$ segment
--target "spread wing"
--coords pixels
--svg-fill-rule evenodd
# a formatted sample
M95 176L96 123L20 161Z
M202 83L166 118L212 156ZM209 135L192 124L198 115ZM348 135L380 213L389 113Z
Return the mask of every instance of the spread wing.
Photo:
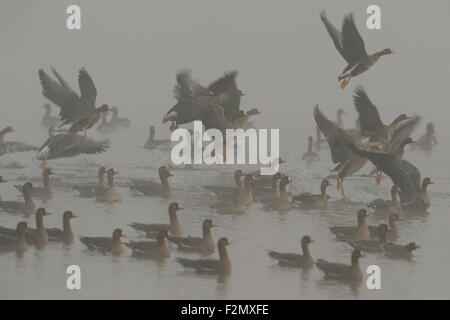
M376 106L371 102L367 94L362 86L358 86L355 91L354 99L354 103L356 110L359 115L359 119L361 130L361 132L364 137L375 136L381 137L383 128L383 124Z
M352 14L348 14L344 19L342 27L343 45L343 50L346 61L353 64L358 63L366 57L367 55L364 42L357 29Z
M351 137L347 133L346 131L339 127L323 115L317 105L314 110L314 118L318 126L322 132L326 137L331 151L332 159L333 163L337 163L348 160L352 155L352 153L343 141L352 141Z
M235 79L237 75L237 71L226 72L225 75L215 81L208 86L208 89L216 95L222 93L233 92L239 89L238 88ZM234 95L228 99L227 98L227 102L222 105L224 109L225 118L229 121L233 120L232 119L232 115L237 113L240 109L240 95Z
M83 115L87 115L87 114L95 109L95 104L96 100L97 92L96 88L90 76L84 68L81 68L79 72L78 78L81 96L80 100L81 102L81 111Z
M335 46L338 51L342 56L348 63L352 63L346 57L343 48L343 40L342 33L333 25L331 23L328 19L326 15L324 10L322 10L320 14L320 17L323 23Z
M81 103L79 97L67 83L57 72L56 70L52 68L52 71L58 80L59 82L54 80L42 69L39 70L39 76L41 84L43 89L42 93L47 99L61 108L59 115L60 115L62 121L67 121L72 122L78 120L81 108Z
M406 121L402 121L396 128L390 140L384 149L385 152L389 152L398 148L404 139L411 136L412 133L415 129L420 121L420 117L419 116L415 116L411 119Z

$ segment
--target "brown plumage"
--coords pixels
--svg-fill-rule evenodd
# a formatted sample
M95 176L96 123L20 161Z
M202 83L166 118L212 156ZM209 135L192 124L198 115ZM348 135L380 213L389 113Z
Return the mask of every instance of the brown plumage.
M390 49L385 49L370 55L366 51L364 42L357 29L352 14L345 16L342 26L342 32L332 25L325 14L325 11L321 11L320 17L335 46L338 51L348 64L341 74L338 78L338 81L344 80L341 84L341 88L344 89L352 77L360 74L371 68L378 60L381 56L395 53Z

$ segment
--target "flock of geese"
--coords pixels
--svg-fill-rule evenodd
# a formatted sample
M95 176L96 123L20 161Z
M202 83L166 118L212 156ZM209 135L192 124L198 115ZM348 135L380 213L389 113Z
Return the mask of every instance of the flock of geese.
M396 243L398 236L397 222L408 217L426 214L431 202L427 187L433 183L429 177L422 178L419 169L404 158L406 144L429 152L437 142L433 124L429 123L425 134L416 141L410 137L420 121L419 117L402 114L387 124L382 121L378 110L362 86L357 86L354 92L354 105L358 115L355 128L346 130L342 124L343 110L338 110L337 121L329 120L316 105L312 114L317 125L316 139L308 137L308 149L302 158L309 163L320 159L314 150L329 147L332 161L336 166L321 182L319 194L305 192L293 196L287 189L293 178L279 172L269 177L256 172L234 171L235 186L213 185L204 186L206 190L217 196L217 203L210 208L220 213L235 215L243 214L255 202L261 203L264 210L273 210L285 213L291 210L327 210L329 197L327 191L334 179L345 200L344 179L356 173L369 161L374 167L372 174L379 185L382 173L392 179L391 200L376 199L367 205L373 214L388 221L378 226L366 225L366 219L371 213L365 208L358 210L355 226L334 226L329 229L339 241L344 241L354 248L349 265L313 259L308 246L314 241L306 234L301 239L301 254L271 251L267 254L281 266L308 269L315 266L324 272L327 278L348 281L360 281L363 277L358 261L366 252L382 253L391 257L411 259L413 251L420 247L413 242L402 244ZM104 152L111 146L108 140L96 141L86 136L86 131L95 128L105 134L130 125L130 120L118 117L118 109L105 104L96 107L97 90L91 77L83 67L78 73L79 94L52 68L53 77L41 68L38 73L44 97L60 108L59 117L51 116L51 104L44 105L45 113L40 124L49 129L49 137L40 148L17 141L4 141L4 136L14 130L9 126L0 132L0 156L7 153L33 151L35 158L41 160L43 186L38 188L30 182L14 186L23 193L24 202L0 200L1 212L35 214L36 228L31 230L23 220L14 228L0 226L0 251L15 250L23 255L30 244L42 249L51 241L59 241L69 246L76 239L71 227L71 220L78 216L67 210L63 215L63 228L44 228L44 217L50 213L44 208L36 208L33 199L40 198L45 203L52 200L51 169L46 166L49 160ZM120 255L129 247L134 255L155 259L166 259L170 257L169 241L181 251L194 252L206 257L218 250L219 259L176 259L182 266L202 272L224 275L231 274L231 262L226 247L231 243L225 236L214 242L211 230L217 225L210 219L203 220L202 235L198 237L185 237L176 213L184 208L174 201L168 205L169 224L133 222L129 224L138 234L153 240L121 242L124 235L120 227L114 230L111 237L79 237L80 241L90 249ZM215 128L220 130L251 127L250 117L262 113L255 108L246 111L240 110L240 100L244 94L236 85L236 71L229 72L208 86L203 86L194 79L189 69L177 72L174 93L177 102L163 117L163 123L169 122L171 132L180 126L200 119L206 129ZM320 17L336 48L348 64L338 78L343 90L351 79L368 70L383 56L395 53L389 48L369 55L351 14L344 18L341 31L333 25L322 11ZM81 197L93 198L101 202L114 203L122 199L114 183L114 176L119 172L113 168L100 167L98 171L98 184L72 186ZM151 197L173 198L169 181L172 174L169 166L162 165L158 171L160 181L141 179L129 179L129 186L133 191ZM155 127L151 126L144 148L151 150L170 145L170 140L155 140ZM274 159L282 164L284 159ZM7 182L4 178L0 177L0 182ZM109 111L112 115L108 121Z

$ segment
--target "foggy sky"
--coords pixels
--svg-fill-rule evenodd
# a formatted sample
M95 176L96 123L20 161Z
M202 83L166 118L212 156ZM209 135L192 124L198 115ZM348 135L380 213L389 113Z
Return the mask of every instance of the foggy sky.
M11 139L39 143L47 136L38 125L43 112L40 106L47 101L42 95L37 72L42 66L48 71L52 64L78 92L77 72L80 67L85 66L94 81L98 91L97 104L106 103L120 107L120 115L131 118L134 127L125 133L134 136L145 135L150 124L156 125L158 135L167 135L167 125L161 125L162 116L175 102L172 93L177 70L187 67L192 69L196 78L206 85L229 70L238 70L238 85L247 94L241 101L241 109L259 108L263 113L255 122L261 128L280 128L283 141L280 146L282 150L299 141L299 135L314 134L313 107L317 103L328 117L334 119L337 108L346 109L345 125L353 128L356 115L352 101L353 88L362 83L372 101L379 107L383 122L389 122L400 113L418 113L424 116L419 133L430 119L436 123L438 135L447 135L446 124L449 119L449 57L450 3L446 1L284 1L236 0L222 1L200 0L178 1L111 0L81 1L27 0L2 0L0 4L0 38L2 45L0 64L1 112L0 127L11 125L18 131ZM336 77L345 68L345 62L335 49L319 18L320 9L325 9L331 22L340 28L344 14L352 11L369 53L391 47L397 54L384 57L368 72L353 79L344 92L340 88ZM78 4L82 11L82 31L66 30L66 9L69 4ZM365 26L367 7L371 4L381 5L382 30L369 31Z

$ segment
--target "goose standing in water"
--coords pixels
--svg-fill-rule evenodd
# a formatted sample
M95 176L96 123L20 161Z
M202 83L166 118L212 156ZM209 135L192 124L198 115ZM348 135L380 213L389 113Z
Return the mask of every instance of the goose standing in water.
M170 224L155 224L133 223L129 225L136 230L146 232L146 237L153 238L155 237L157 233L161 230L167 231L170 236L173 237L179 238L183 237L182 228L177 215L177 211L183 210L185 209L176 202L172 202L168 207L169 217Z
M106 202L110 203L117 202L121 201L121 197L114 184L114 176L120 172L112 168L111 168L107 170L106 175L107 173L108 184L107 188L102 189L102 188L96 189L99 191L96 197L96 200L102 202Z
M45 113L41 120L41 126L47 129L57 126L59 122L59 118L51 115L51 104L47 103L43 105L42 108L45 109Z
M341 88L344 89L350 81L351 78L360 74L368 70L377 62L380 57L395 53L390 49L385 49L370 55L366 52L364 41L357 30L352 14L345 16L342 26L342 32L332 25L325 14L325 11L321 11L320 17L335 46L338 51L348 64L339 77L338 76L338 81L344 80L341 83Z
M168 200L171 196L171 189L168 180L169 177L174 176L170 172L166 166L161 166L158 171L161 183L159 183L142 179L131 179L129 185L132 190L136 190L148 196L160 196Z
M219 239L217 245L219 256L219 260L211 259L201 259L197 260L182 258L177 258L177 261L183 266L187 268L191 268L200 273L204 273L213 274L224 276L231 274L231 263L226 247L232 243L225 237Z
M320 158L318 154L312 150L313 144L313 140L312 136L309 136L308 141L308 151L303 154L302 159L308 161L313 161L320 160Z
M27 215L32 215L35 211L35 205L31 197L33 190L33 186L31 182L26 182L23 186L22 191L24 198L24 202L14 201L0 201L0 209L6 211L13 213L23 213Z
M121 241L122 237L126 238L121 229L118 228L113 231L112 237L81 237L79 240L91 250L95 250L100 251L106 253L111 253L114 255L120 255L125 251L125 247Z
M8 133L15 132L15 130L11 127L9 126L4 129L0 131L0 156L1 156L8 153L20 152L35 151L39 149L38 147L28 144L22 142L14 141L4 141L4 136Z
M32 193L32 197L35 197L41 199L45 202L46 202L52 198L52 190L50 180L50 176L54 174L51 168L45 168L43 171L43 186L41 187L33 187ZM23 187L23 185L18 184L20 185L14 185L17 190L22 191Z
M269 251L268 254L270 257L278 261L278 264L281 266L294 268L311 269L314 265L314 261L312 257L310 252L309 245L314 242L310 236L302 236L301 242L302 254L287 253L283 253L275 251Z
M215 246L211 231L210 229L218 226L210 219L205 219L202 224L202 237L190 237L192 236L181 238L171 237L167 240L177 245L178 250L185 251L194 252L199 253L203 255L209 255L215 252Z
M15 236L11 236L0 234L0 252L5 251L12 251L23 252L28 250L28 245L25 238L25 233L28 228L27 223L22 221L18 223L15 232Z
M170 258L170 253L166 244L165 240L168 236L167 230L158 230L156 237L157 241L131 241L125 245L132 249L134 255L136 256L150 258L161 259Z
M340 263L331 263L327 261L322 259L318 259L316 263L317 268L324 272L327 279L330 279L344 281L358 281L358 282L363 280L363 275L360 267L359 260L360 258L365 256L364 252L359 249L354 249L351 256L351 265L348 265Z
M293 204L297 207L308 210L311 209L327 209L328 205L328 197L326 192L326 188L333 185L326 179L323 179L320 186L321 194L314 194L307 192L301 193L298 195L293 197L292 200Z
M41 248L45 247L48 243L49 239L49 237L45 228L43 220L44 216L52 214L43 208L38 208L35 215L36 221L36 248Z
M150 126L150 130L149 137L144 146L144 148L149 150L154 149L161 145L168 144L170 144L170 140L158 140L154 139L155 135L155 131L156 131L154 126Z

